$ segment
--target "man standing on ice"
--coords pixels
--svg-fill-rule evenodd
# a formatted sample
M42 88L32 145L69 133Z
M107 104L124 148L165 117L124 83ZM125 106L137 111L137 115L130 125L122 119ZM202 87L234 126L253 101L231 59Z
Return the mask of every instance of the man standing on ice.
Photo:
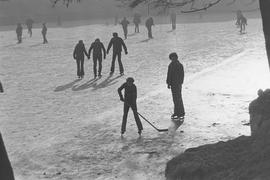
M73 54L73 58L76 59L77 67L77 75L79 79L83 78L84 76L84 56L85 54L88 58L89 57L86 51L85 46L82 40L79 40L78 44L75 46Z
M170 19L172 26L172 30L175 30L176 28L176 13L173 11L171 14Z
M45 23L43 23L42 32L43 40L43 44L49 43L48 42L46 36L47 32L47 28Z
M135 26L135 33L139 33L139 24L141 23L141 19L140 14L136 13L135 13L134 17L133 22Z
M118 35L115 31L113 34L113 38L110 41L107 50L107 54L109 54L109 51L112 46L113 46L113 53L111 66L111 70L110 75L113 75L115 67L115 63L116 57L118 57L118 61L120 73L120 75L124 75L124 70L123 65L121 59L122 46L124 48L125 54L128 54L127 48L122 38L118 37Z
M31 38L32 36L32 28L34 21L30 18L28 19L27 19L25 24L26 24L28 30L28 34L29 34Z
M126 40L127 38L128 30L128 26L129 22L126 18L125 16L124 18L120 23L122 26L124 32L124 36Z
M118 93L120 98L120 100L124 102L124 112L122 121L121 134L122 135L124 134L126 130L126 126L128 113L130 106L133 111L134 116L137 126L139 135L141 135L141 133L143 129L143 127L137 112L137 106L136 102L137 98L137 89L134 83L134 79L132 77L128 77L130 78L127 78L125 83L121 85L118 89ZM122 91L124 88L125 92L125 93L123 98Z
M97 76L97 60L99 64L98 75L99 79L101 77L102 65L102 50L103 52L104 60L106 57L106 51L104 46L102 42L101 43L99 39L96 39L95 42L92 43L88 52L88 59L90 59L91 52L93 49L93 64L94 78L98 77Z
M150 17L146 20L145 25L148 31L148 37L149 39L153 39L152 32L152 27L154 24L153 18L151 17Z
M172 53L169 56L169 60L170 58L171 62L168 67L167 78L167 85L168 89L171 89L174 105L174 112L172 116L170 117L173 119L183 119L185 115L185 112L182 97L182 86L184 79L184 69L182 64L178 61L178 57L176 53Z
M23 28L21 24L22 23L18 23L17 25L16 32L17 36L18 44L21 43L22 43L22 36Z

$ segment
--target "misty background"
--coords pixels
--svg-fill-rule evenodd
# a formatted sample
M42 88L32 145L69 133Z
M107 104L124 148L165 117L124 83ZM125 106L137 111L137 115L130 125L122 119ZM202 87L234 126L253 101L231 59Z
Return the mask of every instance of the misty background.
M121 8L116 5L120 4L114 0L84 0L80 3L75 3L71 4L68 8L60 2L53 8L50 0L10 0L8 1L0 2L0 25L11 25L15 24L19 22L24 23L27 18L31 18L34 19L35 23L46 22L55 22L60 19L64 21L90 20L94 23L98 20L108 21L108 19L113 19L116 15L120 19L124 16L133 16L134 12L139 12L143 16L147 16L147 5L140 5L134 9L126 8ZM181 14L179 8L177 9L177 13L184 17L185 16L198 16L199 13L203 15L208 14L215 14L219 16L216 20L230 20L234 16L234 12L239 9L245 12L245 11L249 13L251 17L259 17L258 6L259 8L258 2L249 4L250 1L244 0L239 0L235 3L231 5L227 5L230 1L226 0L213 7L212 7L206 11L198 12L190 14ZM150 15L154 16L159 14L159 10L150 9ZM232 14L232 16L225 16L222 14ZM113 20L108 22L113 23Z

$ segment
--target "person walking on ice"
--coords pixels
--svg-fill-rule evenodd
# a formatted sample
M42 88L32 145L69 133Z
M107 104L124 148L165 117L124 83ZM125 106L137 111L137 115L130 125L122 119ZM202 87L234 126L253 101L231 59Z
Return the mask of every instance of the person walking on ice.
M42 29L42 33L41 31L43 38L43 44L49 43L48 42L46 37L47 31L46 23L43 23L42 27L43 25Z
M135 26L135 33L139 33L139 24L141 23L141 19L140 14L136 13L135 14L133 20L133 22Z
M90 59L91 52L93 49L93 64L94 78L98 77L97 76L97 60L99 64L98 73L98 75L99 79L102 75L101 76L102 66L102 55L103 55L105 60L106 58L106 51L104 46L102 42L99 41L101 40L97 38L95 41L95 42L92 43L88 52L88 59ZM102 53L103 51L103 54Z
M18 45L20 43L22 43L22 36L23 28L20 22L19 24L18 22L16 30L17 37L18 43L17 41Z
M128 30L128 26L129 22L126 18L125 16L124 18L120 23L122 26L124 34L125 39L127 39Z
M148 33L148 37L149 39L153 39L152 32L152 26L154 25L154 21L152 17L150 17L146 20L145 25L146 26Z
M179 62L178 57L179 56L175 53L171 53L168 58L172 61L171 62L168 67L167 77L167 81L166 79L168 89L171 89L174 106L174 112L171 117L173 119L183 119L185 115L185 112L182 97L182 86L184 79L184 70L183 65Z
M28 31L29 36L32 37L32 29L34 21L30 18L28 19L27 19L25 24L26 24Z
M137 126L139 135L141 135L143 128L143 127L138 114L137 111L137 102L136 104L137 96L137 89L135 83L134 85L134 80L132 77L128 77L130 78L127 78L125 83L121 85L118 89L118 93L120 98L120 100L124 102L124 112L122 121L121 132L121 136L125 133L126 129L127 118L129 109L130 107L133 111L134 116ZM124 88L125 92L124 96L123 98L122 91Z
M110 49L113 45L113 53L111 66L111 70L110 75L113 75L115 67L115 62L117 56L118 59L119 68L120 72L120 75L124 75L124 70L123 65L121 59L122 46L124 48L125 54L128 54L127 48L122 38L118 37L118 35L115 31L113 34L113 38L110 41L107 48L107 54L109 54Z
M86 51L85 46L82 40L79 40L78 44L75 46L73 54L73 58L76 59L77 67L77 75L79 79L83 78L84 76L84 56L85 54L88 58L89 57Z

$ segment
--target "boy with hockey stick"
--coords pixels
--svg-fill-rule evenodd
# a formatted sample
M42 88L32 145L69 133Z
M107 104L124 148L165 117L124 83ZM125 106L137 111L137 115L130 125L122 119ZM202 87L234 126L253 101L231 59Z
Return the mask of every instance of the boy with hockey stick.
M134 116L137 126L139 135L141 135L141 133L143 129L143 127L137 112L137 106L136 102L137 96L137 91L136 87L134 83L134 79L132 77L128 77L130 78L127 78L125 83L121 85L118 89L118 93L120 98L120 100L124 102L124 112L122 122L121 132L121 136L125 133L126 129L126 125L128 113L130 106L133 111ZM122 91L124 88L125 89L125 93L123 98Z

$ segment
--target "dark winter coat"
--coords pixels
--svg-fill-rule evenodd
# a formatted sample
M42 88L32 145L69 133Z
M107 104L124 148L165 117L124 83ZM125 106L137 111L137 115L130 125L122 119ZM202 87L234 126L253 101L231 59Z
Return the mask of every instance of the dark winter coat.
M86 51L85 46L83 43L82 43L78 43L75 47L74 49L73 56L74 59L84 59L84 53L87 57L88 55Z
M184 78L184 69L182 64L177 60L173 60L169 65L167 75L167 84L173 88L173 87L183 84Z
M25 25L26 23L26 26L30 29L31 29L34 22L32 19L27 19Z
M42 30L42 34L45 35L46 35L47 31L47 27L45 26L43 26Z
M23 26L17 26L16 31L17 35L22 35L23 28L21 27Z
M102 52L103 50L103 55L107 54L106 53L106 52L105 48L102 42L93 42L91 45L88 53L90 57L90 55L92 50L93 50L93 55L94 57L98 57L101 56L102 58Z
M140 16L139 15L135 15L133 21L134 24L140 24L141 22Z
M147 19L145 23L146 28L147 27L150 27L154 25L154 22L152 17L151 17Z
M114 37L110 40L107 50L108 53L112 45L113 47L113 52L116 53L121 53L122 49L122 47L124 48L125 52L127 52L127 48L122 38L118 37Z
M132 105L136 104L137 94L137 89L135 85L136 84L133 84L130 86L127 85L127 83L123 83L125 84L122 84L120 88L118 89L118 93L120 97L120 98L125 100L125 102L130 103L128 104ZM124 89L125 90L124 99L122 93L121 91Z
M120 23L124 29L126 29L129 23L129 21L124 19L124 21L123 19Z

